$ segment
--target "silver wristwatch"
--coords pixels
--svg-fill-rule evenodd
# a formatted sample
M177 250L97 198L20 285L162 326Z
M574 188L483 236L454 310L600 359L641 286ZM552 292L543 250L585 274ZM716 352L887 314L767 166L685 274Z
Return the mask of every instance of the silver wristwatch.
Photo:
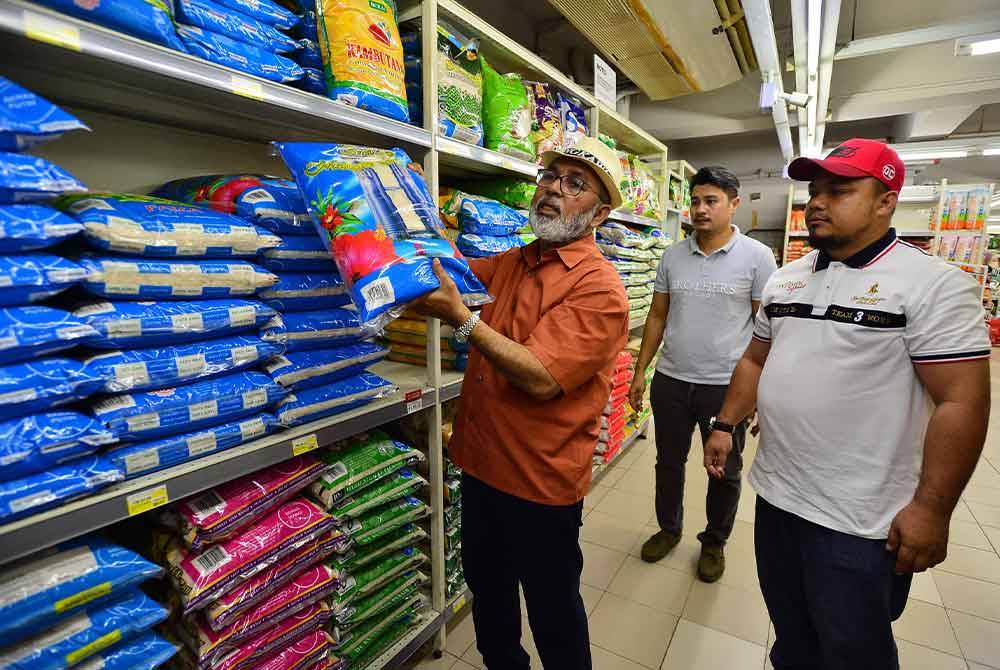
M459 327L454 332L454 337L457 342L463 344L467 343L470 336L477 323L480 321L479 313L473 312L469 318Z

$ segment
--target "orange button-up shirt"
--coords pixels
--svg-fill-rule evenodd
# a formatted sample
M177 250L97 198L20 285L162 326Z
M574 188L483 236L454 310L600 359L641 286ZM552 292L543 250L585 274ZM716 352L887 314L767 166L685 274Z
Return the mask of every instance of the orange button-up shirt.
M591 235L540 255L539 242L490 258L470 261L470 266L496 300L482 309L481 319L501 334L529 348L560 386L560 394L544 402L515 387L473 346L464 379L461 402L449 447L449 456L468 474L505 493L542 504L571 506L583 498L590 486L593 453L599 436L601 414L609 398L615 357L627 343L629 306L621 280L612 265L602 257Z

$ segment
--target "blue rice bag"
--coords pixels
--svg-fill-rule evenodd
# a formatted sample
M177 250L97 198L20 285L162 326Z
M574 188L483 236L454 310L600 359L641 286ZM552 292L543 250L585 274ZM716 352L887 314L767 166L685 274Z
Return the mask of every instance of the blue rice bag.
M400 36L404 54L418 57L422 55L422 46L420 32L409 30L401 32Z
M130 589L123 594L107 602L88 606L85 611L58 623L53 629L6 650L0 651L0 665L11 670L64 670L123 639L127 639L154 626L167 618L168 610L137 589Z
M0 481L22 478L41 471L96 452L100 447L117 442L115 435L91 417L75 412L66 411L32 415L0 422Z
M19 153L0 152L0 203L16 203L37 201L52 198L66 192L78 192L87 191L86 186L67 171L42 158Z
M214 63L235 69L245 73L278 82L290 82L301 78L303 74L302 69L297 63L285 57L201 28L179 24L177 30L188 51L192 54Z
M310 68L318 71L322 71L323 65L322 55L318 44L312 39L300 39L297 43L298 50L293 54L292 58L300 65L304 68ZM324 93L325 91L325 77L324 79Z
M474 306L492 300L453 244L446 238L436 201L430 194L422 177L408 167L411 159L401 150L383 150L347 145L316 143L278 143L278 147L306 200L318 230L332 254L358 308L361 322L374 331L400 314L404 305L438 288L439 284L431 266L433 257L439 259L445 272L454 280L466 303Z
M0 483L0 524L62 504L71 499L94 492L122 479L124 474L106 458L99 456L89 456L24 477Z
M269 52L282 53L294 51L297 47L296 41L270 25L239 12L223 6L209 0L176 0L175 6L177 22L201 28L259 48Z
M102 0L98 2L79 2L75 0L38 0L40 4L77 18L95 23L129 35L184 52L185 48L179 39L172 21L170 4L164 0Z
M317 17L313 3L304 3L309 7L304 9L299 16L299 22L293 31L293 35L299 39L308 39L318 43L318 26Z
M80 307L73 312L75 316L96 330L97 335L88 342L89 346L102 349L128 349L172 345L228 335L258 328L277 315L274 310L260 302L240 299L163 302L99 302Z
M279 313L322 310L351 305L351 300L343 281L336 273L312 272L314 273L281 273L277 284L261 291L258 297Z
M36 358L72 347L96 336L97 331L68 312L44 306L30 306L26 307L0 308L0 364L4 364Z
M303 236L283 236L279 246L264 250L261 255L261 262L264 267L273 271L285 271L296 272L317 271L336 272L336 267L330 254L321 238L314 233Z
M464 232L487 236L505 236L512 235L529 222L528 218L519 211L493 200L472 195L467 195L463 198L458 215L459 228Z
M87 270L75 263L58 256L43 253L8 255L0 256L0 306L8 306L23 305L40 301L64 291L87 277Z
M253 295L258 291L277 282L276 276L246 261L230 260L151 260L84 255L79 262L89 273L83 286L91 294L103 297L133 299L161 299L222 298Z
M79 129L88 130L87 126L78 119L50 102L4 77L0 76L0 151L21 151L41 142L57 138L66 132Z
M336 348L292 352L277 356L264 365L263 369L278 383L287 388L299 390L321 386L362 373L367 367L384 359L388 353L387 349L369 342L359 342Z
M47 358L39 360L0 367L0 420L15 417L22 417L84 398L100 389L104 382L102 377L94 374L80 361L67 358Z
M254 257L262 250L280 244L279 238L235 216L177 202L147 196L102 193L61 198L55 204L84 225L85 238L90 246L100 251L110 251L147 257Z
M124 441L136 441L160 438L231 421L260 412L273 405L287 394L286 390L261 372L252 371L235 373L214 379L183 386L154 391L113 396L91 403L92 413Z
M484 257L493 256L507 251L525 246L524 242L518 235L492 236L481 235L470 233L461 233L457 240L457 246L462 253L470 257Z
M82 224L53 208L38 204L20 204L18 205L0 205L0 253L13 253L43 249L60 243L84 230Z
M332 347L360 341L365 335L356 312L341 307L325 310L279 314L261 329L261 335L264 340L284 343L288 352Z
M287 30L296 26L299 21L299 17L289 10L270 0L216 0L218 4L282 30Z
M308 92L320 95L325 95L327 90L324 76L321 70L316 69L309 67L303 67L304 74L302 78L294 84L296 87Z
M0 601L0 646L6 646L50 627L54 618L71 615L85 605L107 600L128 587L162 575L163 569L130 550L110 543L102 538L91 536L70 542L63 546L45 550L19 562L0 569L0 582L3 586L3 597Z
M326 385L292 393L280 404L275 413L280 424L284 426L293 426L358 407L395 392L398 388L388 380L369 372L365 372L355 376L340 380Z
M141 634L119 643L112 647L90 656L86 664L79 666L77 670L155 670L171 659L174 654L178 651L178 647L165 640L155 633L150 631Z
M153 472L236 446L273 432L278 422L271 414L263 413L256 416L157 440L113 449L105 455L122 470L128 479Z
M171 387L211 378L253 366L283 352L283 343L267 342L256 335L238 335L219 339L178 345L110 352L87 359L86 365L93 375L105 378L103 390L108 393L121 393Z

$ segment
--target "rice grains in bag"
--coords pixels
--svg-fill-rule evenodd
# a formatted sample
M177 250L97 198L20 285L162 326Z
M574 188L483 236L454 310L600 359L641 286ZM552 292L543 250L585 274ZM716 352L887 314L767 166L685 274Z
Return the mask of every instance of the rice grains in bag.
M291 11L271 0L216 0L218 4L282 30L287 30L296 26L300 19Z
M529 223L527 217L519 211L489 198L470 195L466 195L460 204L457 220L460 228L463 232L489 236L505 236L512 235Z
M0 151L0 203L13 203L32 202L50 199L65 193L87 191L86 186L66 170L40 157Z
M492 68L484 58L480 57L483 76L483 111L486 148L529 161L535 161L535 147L530 137L531 129L530 101L519 74L511 73L502 75Z
M80 120L50 102L4 77L0 77L0 151L21 151L39 143L60 137L63 133L78 129L89 130Z
M388 395L398 390L393 383L375 374L368 372L363 372L354 376L336 381L329 384L290 393L275 411L281 425L288 427L329 416L362 406L374 400Z
M412 547L408 547L386 558L378 563L355 574L343 576L336 590L330 598L331 605L335 616L349 604L360 598L373 594L396 577L406 572L416 569L429 562L428 557L421 551Z
M340 450L327 450L319 454L320 458L329 465L329 471L323 474L310 487L310 494L327 509L344 498L348 497L400 469L425 460L422 452L392 439L382 431L377 431Z
M318 665L321 669L328 661L327 657L332 647L331 639L325 630L320 629L305 634L287 647L264 659L254 666L254 670L315 670Z
M524 243L519 236L515 235L494 236L469 233L462 233L458 238L457 244L460 251L467 256L472 258L489 257L522 247Z
M277 382L283 386L295 390L302 390L324 385L359 374L369 366L385 358L389 350L369 342L359 342L336 348L292 352L274 357L264 365L263 369Z
M436 206L421 176L407 167L411 159L401 150L382 150L347 145L308 143L279 143L278 148L306 198L310 213L333 257L359 311L361 322L373 332L398 315L402 306L440 286L431 266L431 258L438 258L468 304L483 304L491 299L452 243L446 239Z
M316 0L318 36L323 59L329 98L406 123L409 119L404 77L403 51L397 24L395 3L388 0Z
M336 269L322 239L317 236L314 229L309 235L289 236L283 237L278 246L263 251L261 261L264 266L273 271L285 271L296 272L319 271L336 272Z
M221 259L213 260L134 259L85 255L79 262L88 272L83 287L91 294L103 297L131 299L161 299L224 298L251 295L277 282L276 276L247 261Z
M374 593L364 598L339 608L335 615L336 626L343 630L347 630L364 621L368 620L396 607L403 602L407 600L423 585L429 582L429 577L418 570L414 570L402 574L391 581Z
M324 348L357 342L365 336L356 312L346 308L333 308L322 310L289 313L276 316L261 329L261 335L265 341L280 343L284 344L287 351L292 352Z
M290 312L322 310L341 307L353 306L343 280L335 273L318 272L314 271L302 273L279 273L279 282L273 286L265 289L258 294L261 300L281 313Z
M430 508L420 500L412 496L408 496L396 502L382 507L358 519L353 519L347 524L341 527L342 532L349 536L355 545L362 547L375 542L403 525L422 519L430 515Z
M0 481L21 478L94 453L103 446L116 442L116 436L94 419L76 412L67 411L31 415L0 422Z

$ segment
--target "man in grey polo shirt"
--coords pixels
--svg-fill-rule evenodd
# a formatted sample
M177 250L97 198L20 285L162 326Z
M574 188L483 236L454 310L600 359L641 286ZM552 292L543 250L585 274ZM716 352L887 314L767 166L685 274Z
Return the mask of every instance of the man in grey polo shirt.
M766 282L776 268L773 252L761 243L741 234L731 220L740 202L738 178L723 167L708 167L700 169L691 181L691 211L694 235L665 252L657 273L652 306L645 325L637 370L644 370L652 360L666 335L666 342L651 387L651 401L656 429L656 512L660 530L643 545L641 556L648 563L663 559L678 543L682 534L685 466L696 424L705 440L713 419L720 410L733 369L750 341L755 313ZM698 536L703 545L697 571L702 581L715 582L722 576L725 567L723 547L733 529L740 493L745 424L730 426L734 444L722 479L710 479L706 503L708 527ZM636 374L629 393L632 406L640 409L645 389L644 375Z

